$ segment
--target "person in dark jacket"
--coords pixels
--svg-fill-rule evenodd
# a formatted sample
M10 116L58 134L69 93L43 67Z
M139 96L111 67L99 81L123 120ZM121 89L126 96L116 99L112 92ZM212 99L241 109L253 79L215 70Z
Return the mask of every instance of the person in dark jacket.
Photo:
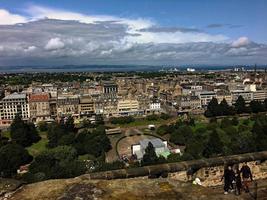
M226 169L225 167L224 174L221 180L225 179L224 180L224 194L229 194L227 193L231 190L233 190L234 173L234 172L231 166L228 166Z
M240 172L238 168L236 168L235 171L235 181L234 179L236 187L235 188L236 195L240 195L241 193L242 186L242 182Z
M245 192L249 192L249 184L253 179L252 175L251 170L247 164L248 163L244 163L240 171L242 175L243 183L244 188Z

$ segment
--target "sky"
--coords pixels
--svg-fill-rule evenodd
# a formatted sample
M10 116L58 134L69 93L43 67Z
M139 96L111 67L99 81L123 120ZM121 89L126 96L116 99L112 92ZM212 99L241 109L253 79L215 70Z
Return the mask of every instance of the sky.
M67 0L34 0L30 1L24 0L0 0L0 66L25 65L62 65L119 64L178 65L238 65L267 64L267 0L262 0L142 0L77 0L73 1Z

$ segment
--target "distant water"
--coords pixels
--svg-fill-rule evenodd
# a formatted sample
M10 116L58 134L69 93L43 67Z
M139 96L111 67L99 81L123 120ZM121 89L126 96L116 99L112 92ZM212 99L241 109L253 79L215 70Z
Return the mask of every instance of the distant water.
M27 66L0 66L0 73L7 73L40 72L54 72L52 73L59 72L128 72L132 71L141 72L150 72L162 70L174 70L176 67L176 70L183 71L187 69L188 67L196 69L197 71L218 70L228 70L236 68L233 66L192 66L170 67L157 66L149 65L81 65L83 66L78 65L74 65L68 66L70 65L66 66ZM249 66L243 68L247 69L254 69L254 66L248 67ZM260 66L256 68L259 69L263 69L266 67L262 66Z

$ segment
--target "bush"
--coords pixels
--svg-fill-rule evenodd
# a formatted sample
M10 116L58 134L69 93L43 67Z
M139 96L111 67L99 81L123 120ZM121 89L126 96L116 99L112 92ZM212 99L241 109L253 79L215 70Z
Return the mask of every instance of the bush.
M24 165L30 163L32 160L32 156L30 156L27 150L26 150L21 146L17 144L8 144L0 148L0 176L6 177L10 177L15 174L16 174L16 170L22 165Z
M157 121L159 118L159 116L154 114L150 115L149 115L145 118L149 121Z
M110 122L113 124L128 124L135 121L135 119L131 116L126 116L124 117L120 117L114 118L116 117L111 118Z
M160 118L164 120L167 120L171 118L171 116L165 113L161 113Z
M157 134L162 136L168 133L168 129L169 129L168 125L162 125L159 127L158 128L156 132Z
M46 122L42 121L38 123L38 127L41 132L44 132L48 130L48 124Z

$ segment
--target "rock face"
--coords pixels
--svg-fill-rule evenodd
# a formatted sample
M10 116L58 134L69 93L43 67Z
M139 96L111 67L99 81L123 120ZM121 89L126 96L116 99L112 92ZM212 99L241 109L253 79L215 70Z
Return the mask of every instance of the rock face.
M96 200L94 199L103 200L143 200L141 199L150 200L156 200L166 199L170 200L175 199L188 200L201 199L205 200L207 199L211 200L224 199L248 199L252 198L248 194L244 194L241 196L236 196L232 194L227 195L223 195L222 188L207 188L177 181L163 178L155 179L140 178L128 179L104 180L88 180L83 177L78 177L73 179L56 180L52 180L26 185L23 186L7 198L1 197L0 199L11 200L77 200Z

